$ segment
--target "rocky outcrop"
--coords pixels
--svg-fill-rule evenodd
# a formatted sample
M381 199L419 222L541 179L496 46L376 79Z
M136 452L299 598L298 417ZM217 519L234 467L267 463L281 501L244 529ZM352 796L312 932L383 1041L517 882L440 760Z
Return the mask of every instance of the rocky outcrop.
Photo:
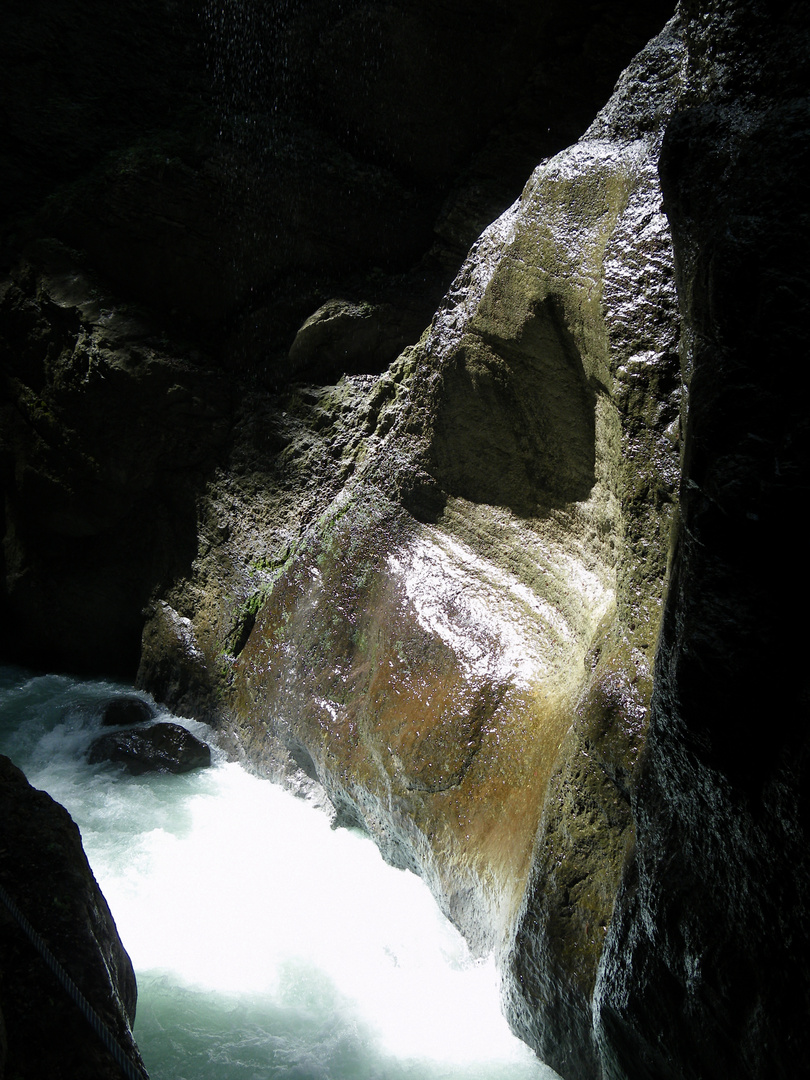
M810 236L804 189L810 141L808 105L810 28L802 5L783 4L769 11L711 2L690 13L687 69L693 94L668 127L661 160L662 187L673 234L684 323L682 353L689 389L680 513L660 645L643 775L632 803L637 833L635 856L621 891L602 959L595 998L596 1027L606 1076L611 1078L788 1077L805 1072L810 1048L807 1025L810 879L808 860L807 690L800 676L807 638L790 613L804 610L808 597L797 516L810 468L808 449L806 343L810 321L805 254Z
M325 303L305 321L298 331L289 352L291 370L295 377L325 383L336 381L344 374L377 372L389 366L409 343L418 338L423 326L408 323L391 305L354 304L348 301L333 299Z
M211 762L210 747L180 725L166 722L161 722L147 726L104 734L93 741L88 752L89 763L112 762L122 764L128 772L137 775L149 772L161 772L178 774L209 766Z
M131 1033L135 1012L137 990L132 966L120 940L112 917L84 856L79 832L66 811L43 792L33 789L10 760L0 755L0 885L59 962L131 1061L135 1075L146 1075ZM79 1076L101 1080L120 1080L122 1071L6 907L0 902L0 1039L0 1076Z
M144 608L186 574L196 551L197 498L215 472L277 472L287 419L259 431L267 397L245 397L256 384L282 390L292 374L288 354L298 329L331 297L341 297L384 322L373 355L338 346L306 376L383 368L395 349L418 338L471 241L514 198L539 157L565 146L589 121L623 65L668 15L669 1L608 12L598 3L512 4L507 13L488 2L443 4L440 17L407 4L341 6L330 0L277 11L269 21L255 5L192 4L120 4L113 20L97 0L83 0L66 29L60 4L41 4L35 24L23 10L10 17L0 47L0 81L11 127L2 148L4 189L0 331L0 474L8 503L0 511L4 539L2 609L3 650L37 666L134 672ZM477 94L482 108L445 111L460 83ZM233 469L223 439L235 411L236 432ZM481 71L481 52L515 56ZM246 385L216 378L221 371L238 372ZM402 95L403 76L418 93ZM301 531L291 522L284 543Z
M662 211L657 165L665 123L678 102L684 47L675 23L641 54L583 140L537 169L519 202L482 235L424 338L372 387L352 420L369 432L351 446L345 487L258 593L256 617L231 662L223 705L252 760L282 750L323 784L342 818L363 824L391 860L425 875L445 910L475 946L501 953L508 1010L516 1030L565 1076L595 1075L599 1066L591 1031L591 1000L603 943L634 836L630 797L645 728L678 469L679 401L678 314L669 230Z
M729 529L754 495L744 480L752 452L776 476L748 412L720 421L728 364L755 398L763 384L747 364L737 370L727 303L738 312L725 270L744 237L768 235L785 252L771 223L727 230L733 199L710 225L717 242L704 248L698 190L747 171L730 134L715 177L694 131L721 134L722 71L742 104L756 100L770 77L737 36L719 73L706 58L737 19L720 6L706 18L688 9L630 65L611 102L578 144L538 168L519 202L481 237L426 336L375 383L357 378L289 399L290 451L316 476L324 458L334 464L314 521L297 542L275 525L252 565L253 585L225 625L192 615L199 651L221 671L221 710L234 721L245 754L269 768L299 768L323 784L342 817L367 827L389 859L423 873L446 911L475 945L501 951L507 1011L517 1031L566 1077L704 1075L732 1063L744 1075L762 1075L778 1030L786 1068L798 1061L796 1012L767 1006L757 968L765 963L766 924L785 926L775 882L781 875L799 905L808 896L800 838L801 778L779 751L759 824L745 818L752 766L727 733L729 775L742 774L741 796L706 775L724 756L718 736L703 766L691 756L709 742L667 686L700 644L679 613L699 601L710 651L690 692L694 715L724 715L709 672L766 603L763 597L727 612L710 635L731 571L708 541L734 551ZM644 748L679 475L681 385L689 387L686 510L676 536L669 614L658 659L656 748ZM717 439L725 514L689 471ZM724 321L720 373L706 390L695 356L714 352L714 317ZM714 966L711 930L730 891L739 908ZM694 146L701 168L682 211L683 145ZM752 715L736 662L724 684L740 715ZM806 475L797 428L784 452L791 478ZM799 960L786 964L792 1001L804 1000ZM746 595L750 561L732 556L737 591ZM776 129L805 137L794 103ZM706 537L688 541L688 515L698 504ZM778 930L777 945L807 955L802 936ZM744 441L727 463L720 448L730 432ZM767 285L774 302L789 289L787 273ZM199 577L218 575L211 554L197 563ZM742 654L749 664L764 642L754 634ZM703 570L684 587L684 558ZM735 988L739 961L750 974L745 992ZM777 505L791 485L769 479ZM780 836L777 855L764 856L767 836ZM747 1024L732 1054L727 1033ZM664 876L658 870L661 850L673 853ZM750 555L773 554L754 541Z
M425 875L445 910L476 947L502 953L510 1013L520 1033L569 1076L597 1069L589 1002L615 897L634 838L629 795L644 734L678 466L679 325L670 240L656 170L664 124L677 103L684 46L674 25L637 60L610 105L579 144L537 169L520 202L482 236L424 339L378 380L354 376L333 387L287 394L284 413L255 418L281 447L210 493L210 531L194 565L194 588L180 581L146 626L141 677L150 688L172 626L177 686L215 685L217 705L249 759L273 772L300 769L325 787L341 819L364 825L390 860ZM237 551L248 568L241 581L233 575Z

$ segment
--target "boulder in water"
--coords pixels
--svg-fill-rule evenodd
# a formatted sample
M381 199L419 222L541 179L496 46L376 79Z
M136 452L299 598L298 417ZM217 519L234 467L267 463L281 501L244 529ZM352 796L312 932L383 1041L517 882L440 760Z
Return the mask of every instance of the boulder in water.
M130 773L137 775L147 772L182 773L211 765L210 747L180 725L164 722L145 728L137 728L108 733L95 740L91 746L88 757L91 764L109 761L122 763Z
M149 703L138 697L131 696L113 698L105 705L101 722L103 726L113 726L120 727L147 723L155 717L155 710Z

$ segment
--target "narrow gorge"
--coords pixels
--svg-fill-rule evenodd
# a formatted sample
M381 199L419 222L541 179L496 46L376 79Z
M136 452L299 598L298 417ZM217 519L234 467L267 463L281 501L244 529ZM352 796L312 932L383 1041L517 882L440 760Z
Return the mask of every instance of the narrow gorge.
M804 582L797 511L808 484L806 194L810 131L810 21L802 2L683 0L678 4L342 2L152 0L107 12L85 0L69 15L48 2L39 21L14 4L2 53L4 218L0 294L0 474L3 482L0 626L1 659L37 669L121 677L181 716L210 723L234 761L324 805L336 825L362 828L390 863L417 873L475 953L497 958L504 1012L514 1032L565 1080L695 1080L802 1076L809 1053L808 699L802 678ZM0 921L0 1077L44 1075L2 1019L16 990L9 929ZM105 920L84 949L117 969L103 1006L130 1040L127 957ZM37 844L10 811L0 838L11 859ZM35 798L9 762L8 799ZM63 1076L119 1076L103 1062Z

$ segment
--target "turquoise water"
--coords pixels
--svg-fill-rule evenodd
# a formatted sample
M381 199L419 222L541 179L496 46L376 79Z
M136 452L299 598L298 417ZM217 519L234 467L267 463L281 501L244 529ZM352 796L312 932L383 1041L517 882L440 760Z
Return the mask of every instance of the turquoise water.
M557 1076L511 1035L498 1007L497 977L492 962L474 961L418 877L385 865L371 841L350 830L332 830L324 813L230 762L214 747L214 767L183 776L128 776L114 766L88 766L83 756L99 728L103 703L130 688L51 675L34 677L15 668L0 668L0 750L21 766L31 782L65 805L81 829L85 849L137 971L139 996L135 1033L152 1080L549 1080ZM213 735L204 725L182 719L182 724L209 741Z

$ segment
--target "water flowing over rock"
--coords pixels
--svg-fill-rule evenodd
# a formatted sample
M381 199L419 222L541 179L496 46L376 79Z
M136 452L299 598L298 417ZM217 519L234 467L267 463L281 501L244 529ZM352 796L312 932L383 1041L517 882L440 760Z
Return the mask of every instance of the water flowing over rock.
M209 162L218 184L231 164L234 186L214 199L201 171L171 166L169 180L222 207L229 278L211 312L229 328L209 342L179 329L205 292L186 305L175 268L158 282L178 318L166 322L120 298L110 282L159 307L135 260L109 275L111 240L155 179L147 168L111 182L90 228L86 188L48 205L57 238L20 249L2 291L4 618L17 654L138 668L138 685L180 713L214 722L234 754L299 790L326 793L337 821L363 826L392 863L417 871L474 948L499 955L505 1010L515 1030L568 1080L799 1076L807 1059L807 699L798 677L805 643L788 619L805 601L795 512L808 477L806 403L807 285L808 26L802 4L688 0L625 69L602 111L582 111L602 76L560 103L595 46L572 43L577 18L592 15L607 66L641 24L624 4L614 26L600 5L513 5L485 40L504 54L469 91L500 102L486 138L467 113L445 146L437 125L484 44L468 6L444 4L432 23L403 4L334 6L324 1L264 26L251 6L254 37L228 37L215 64L218 94L235 67L244 71L221 116L226 138ZM510 207L505 178L530 146L532 175ZM313 61L311 85L293 84L285 59L299 48ZM433 61L462 24L466 54L439 71ZM290 116L256 120L269 87ZM229 7L210 3L207 18L227 30ZM345 82L345 96L329 96L329 63ZM402 142L386 137L392 115L403 121ZM209 259L218 239L194 235ZM84 256L66 246L88 231Z

